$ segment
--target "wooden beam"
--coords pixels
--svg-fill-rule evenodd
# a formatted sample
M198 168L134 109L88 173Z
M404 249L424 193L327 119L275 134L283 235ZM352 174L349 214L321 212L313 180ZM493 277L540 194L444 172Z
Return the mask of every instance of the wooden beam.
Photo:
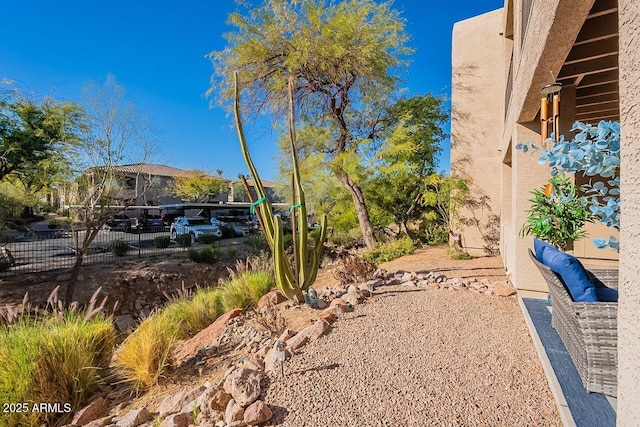
M598 73L606 71L614 70L618 68L618 55L610 55L604 57L566 65L562 67L558 76L558 79L563 79Z
M600 104L604 102L619 101L619 96L618 92L612 92L607 94L601 94L589 96L588 97L576 98L576 106L586 106Z
M581 80L579 88L585 88L611 83L617 83L619 79L619 69L605 71L604 72L591 74L586 76Z
M577 105L575 111L576 115L595 112L615 110L619 109L619 101L611 101L598 104L588 105L589 106Z
M582 117L576 117L576 121L579 121L585 123L597 124L600 120L617 121L619 121L620 117L619 114L605 114L603 115L590 115Z
M586 88L579 85L576 90L576 96L578 99L590 96L618 92L619 88L618 81L596 85L591 86Z
M589 14L589 18L611 13L617 12L618 8L618 0L596 0Z
M573 63L580 62L591 59L595 59L614 54L618 55L618 36L612 36L611 37L593 42L580 45L575 45L571 50L565 61L565 65Z
M575 41L575 45L583 44L610 37L618 32L618 13L611 13L604 15L594 17L586 20Z

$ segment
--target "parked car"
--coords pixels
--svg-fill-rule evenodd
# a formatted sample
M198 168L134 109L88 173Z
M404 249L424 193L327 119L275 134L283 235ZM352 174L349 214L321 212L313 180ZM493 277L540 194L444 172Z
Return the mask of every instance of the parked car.
M211 224L216 226L220 229L223 238L233 237L237 235L236 234L234 227L230 224L228 223L212 217L210 220Z
M142 215L133 219L132 223L132 227L138 231L162 231L164 228L164 224L162 218L158 215Z
M124 214L117 214L109 217L106 221L106 225L108 229L113 230L121 230L127 232L131 231L132 225L132 219Z
M175 239L178 234L191 234L191 244L195 243L199 236L205 234L212 234L222 238L222 232L217 226L212 224L205 217L179 217L171 224L170 231L171 239Z
M233 226L234 231L235 235L236 236L240 237L241 236L247 236L251 231L251 227L247 224L234 223Z

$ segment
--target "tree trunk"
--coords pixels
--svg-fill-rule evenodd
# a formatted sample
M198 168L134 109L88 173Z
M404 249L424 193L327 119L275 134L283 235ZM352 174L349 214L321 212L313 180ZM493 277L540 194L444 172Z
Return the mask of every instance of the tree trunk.
M75 289L78 279L84 256L84 251L80 250L80 252L76 255L75 262L73 266L71 271L71 275L67 286L64 304L64 308L68 309L73 299Z
M368 249L372 249L375 245L376 242L369 216L368 210L365 201L364 195L360 186L349 177L346 172L342 171L338 173L338 178L343 185L347 188L353 199L364 241L365 244Z

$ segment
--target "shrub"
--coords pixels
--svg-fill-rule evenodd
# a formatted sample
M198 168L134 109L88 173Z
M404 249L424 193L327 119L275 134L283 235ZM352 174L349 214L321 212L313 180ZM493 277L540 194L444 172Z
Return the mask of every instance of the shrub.
M205 263L214 264L222 258L222 253L220 247L207 247L203 249L199 250L194 248L189 248L187 255L189 260L199 263Z
M348 231L338 231L334 230L328 237L327 239L330 243L347 248L353 248L361 241L362 235L360 229L353 229Z
M48 221L48 226L46 226L50 229L56 229L66 227L70 227L72 222L71 218L53 218L49 220Z
M379 245L375 248L368 251L364 254L364 258L377 264L390 261L405 255L413 253L415 249L413 241L407 236L385 243Z
M333 275L339 280L340 284L344 285L359 282L363 282L372 279L377 267L373 262L363 259L355 255L349 255L338 260L338 266Z
M550 177L548 185L532 191L534 197L529 200L532 204L531 208L527 211L528 217L520 232L520 236L531 235L548 242L565 251L570 243L583 238L586 234L583 228L584 223L592 221L593 216L582 200L580 189L574 185L566 175L561 174Z
M222 302L222 306L225 312L235 308L247 308L255 306L261 297L272 289L274 282L272 274L264 271L255 270L251 271L247 271L235 277L230 281L223 285Z
M0 365L4 371L0 378L0 401L10 403L29 402L29 406L36 402L58 402L69 403L74 411L85 405L94 392L98 390L101 379L110 361L116 337L115 331L110 321L103 317L97 316L87 320L85 314L75 313L63 313L62 318L42 318L31 320L25 316L15 324L0 326ZM58 415L54 413L36 412L30 410L25 413L2 413L4 425L50 425Z
M467 252L453 248L450 248L447 252L451 259L456 260L468 260L472 259L472 258Z
M110 242L108 246L111 251L112 251L114 255L119 256L124 256L129 251L130 247L128 242L123 239L119 238L114 240Z
M258 254L262 252L266 252L270 251L270 249L266 239L262 233L258 232L259 233L253 233L246 237L245 242L249 249L251 253Z
M449 234L446 228L441 224L430 223L424 220L418 231L418 237L422 242L432 246L441 245L448 243L449 239Z
M183 233L185 234L180 234L176 236L175 240L177 244L181 247L190 247L191 245L191 234L187 233Z
M219 238L214 234L200 234L197 239L199 243L206 244L211 244L216 242Z
M164 236L158 236L154 238L154 243L155 247L159 249L168 248L170 244L170 236L166 235Z
M235 260L237 256L237 250L236 248L232 246L228 246L226 250L226 258L229 260Z
M257 311L255 321L257 325L265 331L269 333L273 337L279 337L284 331L287 327L287 322L285 318L281 316L278 310L273 308Z

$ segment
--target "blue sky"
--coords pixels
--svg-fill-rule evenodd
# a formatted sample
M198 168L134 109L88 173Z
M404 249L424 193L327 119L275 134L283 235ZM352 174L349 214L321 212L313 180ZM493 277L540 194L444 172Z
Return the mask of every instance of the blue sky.
M184 169L223 170L225 177L232 178L247 171L242 158L231 116L218 105L211 109L204 94L208 88L213 66L205 56L210 51L224 49L225 41L222 34L230 29L226 24L227 15L236 8L233 0L194 0L187 2L156 0L112 0L108 2L67 0L4 0L1 8L3 17L0 27L0 80L8 78L38 95L49 94L59 100L79 101L82 87L91 81L103 82L109 72L126 88L128 97L147 116L158 131L161 148L153 160ZM406 29L411 38L409 46L416 49L403 85L410 96L427 93L450 98L451 66L451 33L454 22L502 7L503 0L450 0L443 2L419 0L396 0L394 4L407 21ZM267 124L257 124L248 130L249 147L263 179L276 179L275 157L277 151L275 138ZM440 160L440 169L448 170L449 149L447 144Z

